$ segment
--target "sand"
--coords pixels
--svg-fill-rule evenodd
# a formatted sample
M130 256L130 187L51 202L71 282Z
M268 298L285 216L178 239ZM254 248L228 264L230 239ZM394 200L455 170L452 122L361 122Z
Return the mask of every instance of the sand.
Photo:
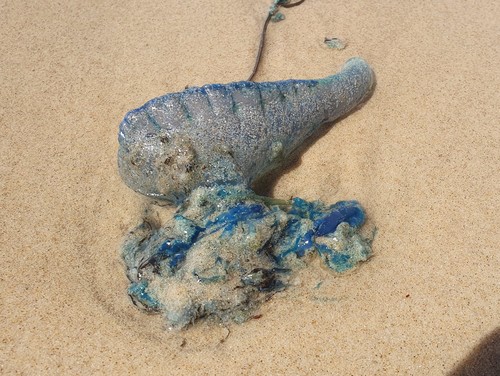
M499 237L500 152L499 69L500 6L497 1L347 1L307 0L302 6L283 10L287 19L270 27L258 81L320 77L336 72L349 57L362 56L372 64L377 76L377 90L364 106L335 124L304 152L300 160L265 189L275 197L297 196L333 202L343 199L358 199L368 211L368 229L377 229L372 259L350 274L338 276L315 264L301 272L294 287L273 297L260 311L261 317L241 325L223 326L200 324L180 333L167 330L159 317L147 315L132 307L125 292L127 281L118 250L124 234L140 220L145 200L122 184L116 167L117 127L125 112L159 95L193 85L246 79L252 67L260 29L270 1L112 1L93 2L0 2L0 181L1 203L0 244L3 271L0 280L0 374L206 374L415 375L464 374L481 366L485 372L499 371L500 332ZM327 49L323 37L341 37L349 43L343 51Z

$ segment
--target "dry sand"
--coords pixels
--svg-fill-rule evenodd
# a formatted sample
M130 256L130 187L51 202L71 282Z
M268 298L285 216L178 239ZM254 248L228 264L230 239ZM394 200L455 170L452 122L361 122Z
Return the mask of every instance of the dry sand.
M500 262L499 255L500 133L499 2L494 0L392 1L346 1L308 0L297 8L285 9L286 21L270 25L264 58L257 81L319 77L334 73L351 56L363 56L375 68L378 84L374 94L364 107L338 122L304 153L300 161L277 179L270 191L277 197L297 196L330 202L356 198L367 208L370 226L378 228L372 260L348 275L336 276L315 265L302 272L297 286L277 295L261 309L262 318L228 328L201 324L179 334L166 331L159 317L144 314L133 307L125 293L127 282L119 253L121 238L140 219L144 201L121 182L116 167L117 127L126 111L166 92L183 90L184 86L246 79L251 69L261 26L270 1L92 1L0 1L0 125L1 253L0 374L187 374L436 375L478 367L491 371L498 366L500 342ZM339 52L323 46L324 36L346 38L349 47Z

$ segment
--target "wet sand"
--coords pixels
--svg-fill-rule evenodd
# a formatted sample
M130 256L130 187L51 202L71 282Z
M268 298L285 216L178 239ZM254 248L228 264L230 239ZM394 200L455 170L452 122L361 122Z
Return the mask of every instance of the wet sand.
M220 326L201 323L182 332L167 331L160 317L147 315L134 308L126 294L127 281L118 248L125 233L140 220L146 201L122 184L116 167L117 127L126 112L159 95L193 85L244 80L250 73L269 0L243 1L156 2L146 1L104 1L97 3L11 2L0 4L0 161L1 223L0 232L3 272L0 281L0 374L337 374L341 375L458 374L490 351L500 347L499 222L500 191L499 68L500 5L494 1L454 1L402 3L397 1L345 1L309 0L298 7L283 10L286 20L269 26L266 47L256 81L320 77L335 73L350 56L363 56L378 75L376 91L363 107L333 125L303 153L299 161L264 188L275 197L297 196L329 202L357 198L368 211L367 230L377 229L372 259L351 273L336 276L316 263L301 272L293 288L278 294L260 309L261 317L241 325ZM349 43L343 51L328 49L323 43L324 37L341 37Z

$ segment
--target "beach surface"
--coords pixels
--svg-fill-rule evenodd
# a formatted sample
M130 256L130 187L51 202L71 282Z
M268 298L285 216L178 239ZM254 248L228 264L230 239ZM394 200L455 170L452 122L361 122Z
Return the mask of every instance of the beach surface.
M301 154L301 158L262 189L276 198L299 197L331 203L356 198L368 212L367 232L376 232L371 259L348 274L336 275L315 262L299 272L292 286L263 305L255 319L241 325L216 325L202 322L184 331L170 331L160 317L143 313L132 305L126 293L128 282L120 255L121 239L143 217L146 200L125 186L117 173L117 127L125 113L152 98L190 86L245 80L250 73L270 1L104 1L94 2L0 1L0 201L0 248L3 272L0 278L0 374L68 374L291 375L464 375L468 372L500 372L500 127L500 3L496 1L349 1L307 0L299 6L282 10L286 20L269 25L263 59L255 81L322 77L337 72L349 57L362 56L376 72L377 84L372 97L360 108L331 126ZM348 43L344 50L328 49L323 38L338 37Z

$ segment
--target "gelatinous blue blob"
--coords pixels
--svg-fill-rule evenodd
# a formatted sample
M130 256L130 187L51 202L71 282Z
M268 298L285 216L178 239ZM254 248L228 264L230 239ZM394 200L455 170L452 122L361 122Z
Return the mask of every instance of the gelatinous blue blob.
M340 223L345 222L354 228L361 226L364 221L364 212L360 205L355 201L342 201L328 207L320 202L308 202L300 198L294 198L291 209L288 213L291 218L283 232L283 236L280 243L277 244L277 249L285 249L275 256L276 262L281 262L291 254L295 254L299 258L304 256L306 251L317 245L315 242L315 238L329 235L335 232ZM326 246L322 245L323 253L327 252ZM312 225L304 220L309 220L313 221Z
M214 221L209 221L206 226L208 231L209 229L211 234L212 233L217 231L222 228L230 234L238 223L262 218L265 214L265 206L258 204L249 204L251 205L241 203L218 216Z
M356 228L361 226L365 219L364 211L357 201L342 201L335 204L330 207L330 213L319 219L314 222L314 227L316 236L324 236L332 233L336 230L338 225L343 222L347 222L352 227Z
M353 268L358 261L348 254L334 251L327 246L323 244L318 244L317 247L319 254L326 258L329 267L337 272L344 272L348 270Z
M292 207L289 212L291 215L295 215L301 218L314 220L316 216L320 213L318 206L318 202L309 202L303 199L297 197L292 199Z
M303 235L299 238L298 238L296 243L295 252L299 257L303 257L305 253L305 251L309 249L314 246L314 242L313 235L314 237L314 232L313 230L309 230Z
M174 239L170 238L165 240L158 248L157 252L151 260L151 262L155 262L157 263L168 258L170 268L176 268L185 258L188 251L196 241L200 234L204 229L201 227L196 225L188 219L180 215L175 215L174 218L178 223L183 225L184 231L184 239Z
M129 286L128 291L129 296L133 299L134 303L138 303L142 305L145 309L150 310L160 310L161 304L148 293L146 291L148 284L147 280L143 280L137 283L133 283Z

